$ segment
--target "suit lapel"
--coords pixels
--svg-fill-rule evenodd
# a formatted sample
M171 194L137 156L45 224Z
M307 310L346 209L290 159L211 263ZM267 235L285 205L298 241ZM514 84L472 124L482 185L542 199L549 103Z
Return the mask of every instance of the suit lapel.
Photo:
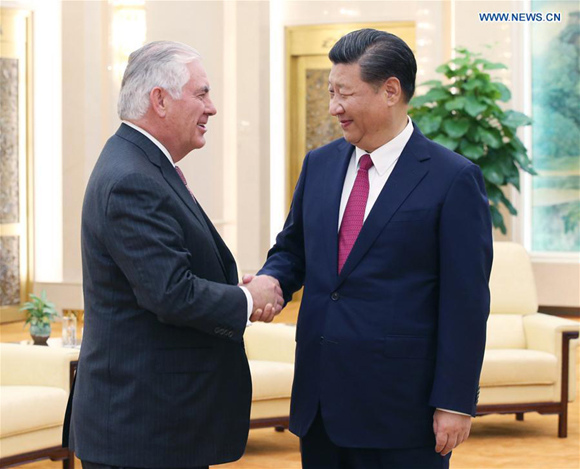
M182 201L186 204L204 230L206 234L210 239L214 251L226 278L229 278L225 268L223 260L216 245L214 236L211 231L208 223L209 219L207 221L199 204L194 201L190 193L177 173L175 169L165 157L161 162L161 168L163 176Z
M143 150L148 158L155 166L159 167L162 175L166 181L193 214L197 222L202 228L211 241L212 246L218 260L226 278L230 278L225 268L223 260L216 244L216 239L209 227L211 224L204 214L199 204L195 202L180 178L175 169L160 149L148 138L143 134L132 128L124 124L118 129L117 135L132 142Z
M335 289L344 281L368 251L382 230L389 222L393 215L428 172L428 161L430 157L427 149L423 142L425 138L419 131L415 129L379 196L363 225L362 229L342 270L338 277ZM335 256L339 255L337 250Z
M175 169L168 160L164 157L165 161L161 160L161 170L163 176L167 182L189 209L195 217L199 223L203 226L209 236L209 231L203 217L199 206L193 199L190 193L177 173Z
M200 205L199 207L201 212L207 225L219 253L218 257L227 279L229 283L234 285L238 283L238 274L235 260L231 252Z
M344 140L338 149L338 158L332 157L327 159L325 171L325 183L323 191L325 199L324 207L329 208L324 212L323 234L323 238L330 241L326 243L327 249L327 256L330 268L331 275L338 276L338 225L340 205L344 181L351 157L355 147Z

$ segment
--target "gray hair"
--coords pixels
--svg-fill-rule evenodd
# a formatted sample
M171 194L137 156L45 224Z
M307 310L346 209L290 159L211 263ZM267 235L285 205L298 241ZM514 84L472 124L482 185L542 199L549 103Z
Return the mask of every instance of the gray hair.
M168 41L156 41L147 44L132 53L129 57L128 64L123 77L118 104L118 114L121 119L140 119L147 111L150 105L149 94L153 88L160 87L164 89L175 99L180 99L183 87L191 77L187 65L192 62L201 58L200 54L190 46L178 42Z

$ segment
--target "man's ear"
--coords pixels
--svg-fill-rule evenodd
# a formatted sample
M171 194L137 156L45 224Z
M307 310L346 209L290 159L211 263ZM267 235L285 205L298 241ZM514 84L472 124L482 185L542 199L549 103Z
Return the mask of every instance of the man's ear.
M382 91L384 94L386 101L389 106L392 106L396 104L403 98L401 85L399 79L395 77L390 77L382 84Z
M159 87L156 87L151 90L149 97L152 110L160 117L165 117L167 110L167 93L164 89Z

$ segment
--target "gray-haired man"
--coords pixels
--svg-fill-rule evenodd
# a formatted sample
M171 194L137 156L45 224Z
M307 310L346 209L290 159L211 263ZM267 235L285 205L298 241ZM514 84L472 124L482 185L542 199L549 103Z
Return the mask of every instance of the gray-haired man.
M240 289L235 261L186 182L176 164L192 150L203 147L209 118L217 112L209 96L210 85L198 53L187 45L173 42L154 42L132 53L123 81L119 102L119 115L124 123L106 144L93 171L85 195L82 220L82 242L85 312L84 336L75 385L67 413L64 440L88 468L196 468L235 460L242 456L248 436L251 391L250 375L242 338L248 319L269 321L281 308L280 287L264 276Z

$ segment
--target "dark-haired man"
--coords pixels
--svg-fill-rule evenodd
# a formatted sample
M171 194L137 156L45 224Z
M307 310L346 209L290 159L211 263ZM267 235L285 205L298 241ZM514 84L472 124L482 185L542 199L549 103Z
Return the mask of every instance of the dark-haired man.
M288 217L260 273L279 279L286 300L304 284L305 289L297 325L297 344L290 427L300 438L304 468L448 468L451 450L467 438L476 407L479 378L484 350L486 321L489 309L488 282L492 258L491 222L483 179L479 168L466 159L425 138L407 115L408 103L414 92L416 65L412 51L399 37L368 28L350 33L339 40L328 55L333 63L329 78L330 113L339 120L345 137L307 153Z

